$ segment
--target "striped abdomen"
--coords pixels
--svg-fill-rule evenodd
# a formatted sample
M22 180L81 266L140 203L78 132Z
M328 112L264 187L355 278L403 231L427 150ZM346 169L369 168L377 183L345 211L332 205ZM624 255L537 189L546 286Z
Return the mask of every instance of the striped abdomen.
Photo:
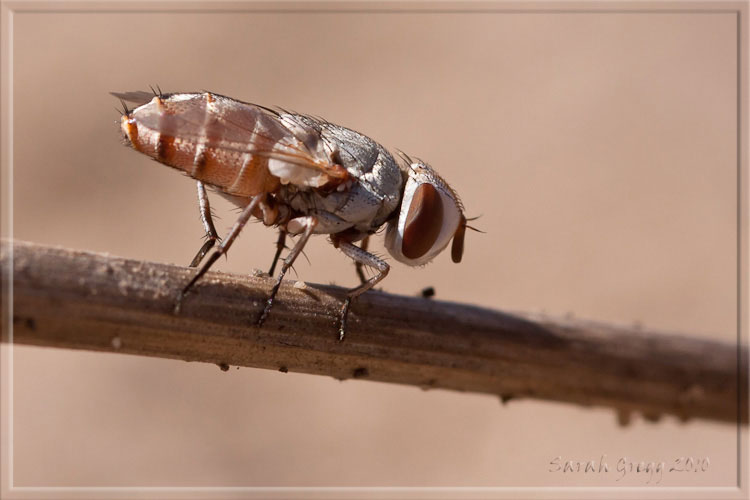
M169 96L157 96L122 117L121 128L134 148L160 162L181 170L196 179L217 187L225 192L236 196L247 197L266 192L275 192L280 185L280 179L269 172L268 164L279 139L283 137L282 131L259 108L246 105L239 110L236 101L208 93L198 94L176 94Z

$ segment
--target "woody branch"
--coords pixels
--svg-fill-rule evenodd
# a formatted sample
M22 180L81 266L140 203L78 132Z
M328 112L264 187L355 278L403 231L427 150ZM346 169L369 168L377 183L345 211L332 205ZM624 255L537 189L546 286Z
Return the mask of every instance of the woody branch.
M309 285L302 289L284 282L273 311L261 329L254 326L272 284L272 279L209 272L184 302L180 316L172 314L176 293L195 271L185 268L18 242L3 244L2 263L5 272L13 271L13 311L8 311L7 292L2 301L13 320L12 342L20 344L114 352L324 375L342 379L353 378L498 395L502 398L534 398L615 409L622 417L636 411L650 418L669 413L684 419L699 418L746 423L747 350L736 345L579 320L502 312L468 305L372 292L363 295L354 306L346 339L339 343L337 331L338 312L346 290L333 286Z

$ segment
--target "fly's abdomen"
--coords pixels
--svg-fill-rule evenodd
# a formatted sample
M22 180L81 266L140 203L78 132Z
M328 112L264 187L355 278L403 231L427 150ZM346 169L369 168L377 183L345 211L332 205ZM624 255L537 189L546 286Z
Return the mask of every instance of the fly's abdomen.
M216 96L208 93L198 94L176 94L169 96L156 96L147 103L124 115L121 122L121 127L133 148L160 162L178 169L195 178L234 196L249 197L265 192L275 192L280 184L279 178L271 174L268 169L269 154L273 149L274 142L270 142L261 137L263 124L252 116L242 116L242 120L232 119L231 110L215 109Z

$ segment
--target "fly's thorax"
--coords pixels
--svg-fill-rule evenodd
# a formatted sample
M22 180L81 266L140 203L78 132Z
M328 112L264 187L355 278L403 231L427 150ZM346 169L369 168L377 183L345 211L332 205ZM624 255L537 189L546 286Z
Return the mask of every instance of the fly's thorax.
M381 145L368 137L351 129L327 123L322 130L323 136L337 147L341 163L356 180L345 203L338 209L347 214L346 219L358 222L357 229L374 232L388 220L399 205L404 184L403 172L391 153Z
M463 249L463 236L466 225L466 220L463 214L463 207L457 195L443 179L427 164L419 161L410 165L398 215L389 220L386 234L385 245L391 255L397 260L408 265L415 266L423 265L429 262L447 246L453 238L452 258L454 262L460 262Z
M390 218L399 205L404 181L402 172L392 155L383 147L371 139L350 129L326 123L318 124L323 143L332 150L337 152L336 158L349 174L349 178L334 189L303 187L291 185L283 185L276 196L295 211L306 214L316 214L320 220L314 232L332 234L351 229L367 234L374 232ZM307 125L310 118L301 117L302 124Z

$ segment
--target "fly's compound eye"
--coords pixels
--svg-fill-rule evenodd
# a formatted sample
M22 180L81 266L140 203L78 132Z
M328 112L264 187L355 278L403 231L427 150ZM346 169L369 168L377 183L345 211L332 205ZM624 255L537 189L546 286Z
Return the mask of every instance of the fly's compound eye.
M440 235L443 222L443 205L438 191L431 183L422 183L416 188L409 204L403 231L401 249L402 254L409 259L418 259L426 254L433 246Z
M420 165L407 180L398 219L391 221L388 226L385 244L390 254L397 260L403 263L414 266L426 264L444 249L453 237L452 257L454 262L460 262L463 249L463 233L465 226L465 220L459 204L450 188L427 166Z

